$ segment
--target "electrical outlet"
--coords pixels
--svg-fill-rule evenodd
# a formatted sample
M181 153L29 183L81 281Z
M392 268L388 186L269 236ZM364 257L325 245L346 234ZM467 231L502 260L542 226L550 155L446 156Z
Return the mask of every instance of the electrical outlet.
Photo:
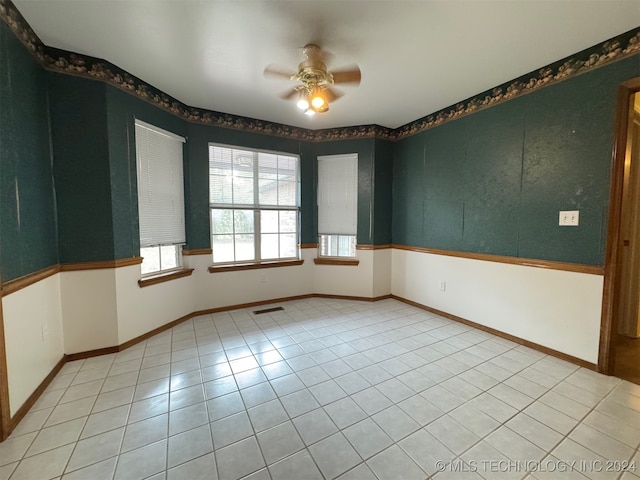
M446 291L446 283L445 281L441 281L439 287L440 287L440 291Z
M41 324L41 338L43 343L47 341L49 336L48 327L46 324Z
M579 226L579 211L559 211L559 226Z
M259 282L262 284L266 284L267 282L267 277L266 273L262 272L259 275Z

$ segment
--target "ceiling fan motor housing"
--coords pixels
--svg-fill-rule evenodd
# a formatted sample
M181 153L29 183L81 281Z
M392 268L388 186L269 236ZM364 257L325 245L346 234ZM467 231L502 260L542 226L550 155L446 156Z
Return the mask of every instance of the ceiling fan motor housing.
M290 80L302 82L309 89L313 89L313 87L324 84L333 84L333 77L327 70L326 64L320 58L320 48L316 45L310 44L304 47L303 52L307 59L298 65L298 72Z

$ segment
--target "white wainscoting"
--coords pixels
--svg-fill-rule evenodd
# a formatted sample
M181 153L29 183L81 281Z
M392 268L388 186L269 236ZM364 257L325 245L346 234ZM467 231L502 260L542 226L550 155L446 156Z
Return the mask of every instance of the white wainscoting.
M392 294L521 338L595 364L598 356L603 286L603 276L461 258L434 254L392 249ZM445 291L441 290L441 282L445 282Z
M11 410L12 416L64 355L119 345L193 312L210 309L316 293L320 294L372 298L392 294L521 338L592 363L597 363L603 280L602 276L468 259L396 249L358 250L359 266L314 265L316 249L302 249L303 265L209 274L211 259L209 255L185 256L185 267L194 269L193 275L142 288L138 287L140 265L94 270L62 272L4 297L3 304ZM46 333L43 341L43 324Z
M118 345L116 281L116 268L105 268L104 269L71 271L59 273L61 289L62 313L64 328L64 336L65 354L71 354ZM137 282L130 288L138 288ZM140 266L133 266L139 270Z
M60 276L56 274L2 298L3 313L9 393L10 415L14 415L17 411L61 359L64 353L63 327L60 288Z

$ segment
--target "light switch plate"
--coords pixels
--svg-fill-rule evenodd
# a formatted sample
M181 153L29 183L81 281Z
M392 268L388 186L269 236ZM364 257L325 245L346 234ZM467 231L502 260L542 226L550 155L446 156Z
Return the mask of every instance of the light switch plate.
M579 226L579 211L559 211L559 226Z

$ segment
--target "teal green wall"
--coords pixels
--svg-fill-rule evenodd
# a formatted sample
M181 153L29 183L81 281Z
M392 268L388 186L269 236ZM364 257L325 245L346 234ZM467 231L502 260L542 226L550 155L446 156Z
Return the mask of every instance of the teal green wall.
M4 23L0 21L0 279L7 281L58 263L58 249L56 225L56 215L52 174L49 126L48 120L46 79L45 74L27 50L15 37Z
M640 75L640 56L636 56L561 83L526 97L525 138L523 151L522 212L526 220L520 228L520 256L599 265L604 264L608 215L612 150L614 139L617 88L620 82ZM558 210L580 210L580 228L558 227Z
M128 258L139 254L134 128L135 117L188 138L184 149L187 249L209 248L208 167L207 145L211 142L299 154L301 158L301 243L317 242L317 155L358 153L358 244L398 244L601 265L604 255L616 86L622 81L640 74L637 55L396 142L377 139L340 140L312 143L274 136L188 122L103 82L44 71L4 24L0 23L0 271L3 282L60 263ZM578 228L557 227L558 210L581 210L581 224Z
M604 264L610 175L617 87L620 82L640 75L639 56L634 56L517 98L396 142L394 146L392 233L393 243L406 245L597 265ZM580 227L558 227L559 210L580 210Z
M315 156L312 143L301 142L301 193L300 243L305 244L313 244L318 242L317 233L317 161Z
M54 175L56 184L56 198L58 209L59 253L61 262L97 261L115 259L111 199L106 99L106 85L101 82L53 73L48 73L52 135Z
M373 209L373 236L371 240L371 244L378 245L390 244L392 240L392 186L393 164L393 142L377 139L375 139L374 179L372 195Z

